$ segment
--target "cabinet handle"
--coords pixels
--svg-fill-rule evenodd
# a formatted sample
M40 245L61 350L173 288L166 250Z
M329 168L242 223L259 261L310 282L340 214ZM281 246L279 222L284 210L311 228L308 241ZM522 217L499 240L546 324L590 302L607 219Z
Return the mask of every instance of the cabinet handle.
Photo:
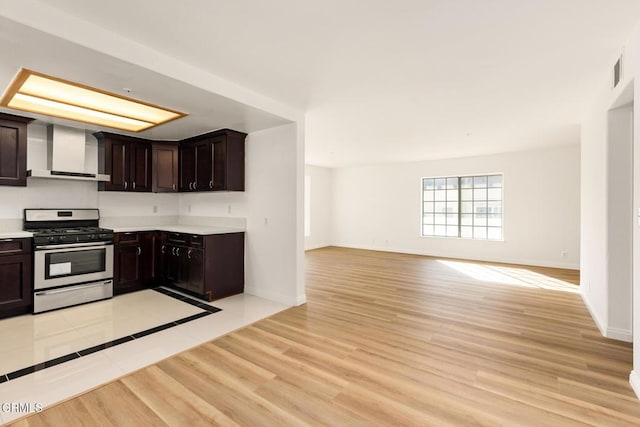
M128 186L128 184L126 180L124 183L124 189L126 190Z
M176 256L174 255L177 255L175 253L175 249L177 248L173 247L172 250L172 255Z
M193 184L191 181L189 184L189 189L192 190L193 190Z
M213 180L210 180L209 184L209 188L212 189L213 189Z
M193 189L196 190L197 190L197 184L195 181L193 184Z
M164 245L162 245L161 248L161 253L164 254L165 254L166 250L166 246Z
M188 259L191 259L192 248L191 250L190 248L187 254Z
M137 251L138 256L140 256L142 251L141 252L141 247L139 247L138 246Z
M135 190L136 186L135 180L132 184L132 189Z
M180 248L176 248L176 255L179 256L180 254Z
M176 184L172 184L172 189L175 190L176 188Z

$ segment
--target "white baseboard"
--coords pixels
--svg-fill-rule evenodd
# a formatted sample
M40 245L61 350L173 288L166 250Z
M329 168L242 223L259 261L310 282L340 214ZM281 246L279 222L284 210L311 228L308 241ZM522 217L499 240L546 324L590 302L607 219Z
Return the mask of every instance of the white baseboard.
M245 285L245 293L249 294L270 300L284 305L291 306L297 306L306 303L306 294L298 295L294 297L290 295L284 294L250 286Z
M634 370L632 370L630 374L629 381L632 388L638 398L640 399L640 375Z
M605 337L607 337L607 327L605 323L604 324L593 309L587 297L584 293L584 288L580 287L580 294L584 303L601 334Z
M325 244L321 244L305 245L304 251L311 250L318 249L326 247L331 246L331 245L327 243Z
M606 337L609 338L627 342L633 342L633 335L631 330L608 327Z
M465 259L472 261L481 261L514 264L566 269L579 270L581 265L574 263L539 260L504 257L485 257L481 255L470 258L453 254L447 254L435 253L427 251L415 250L385 246L367 245L363 245L343 243L329 245L334 246L348 248L401 253L434 257Z

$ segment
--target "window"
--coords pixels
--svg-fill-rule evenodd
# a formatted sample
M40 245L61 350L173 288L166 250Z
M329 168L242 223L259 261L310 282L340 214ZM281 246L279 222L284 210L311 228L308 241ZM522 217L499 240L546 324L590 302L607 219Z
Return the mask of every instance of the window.
M451 237L496 240L502 240L502 196L503 178L502 174L452 177L426 178L422 179L422 236Z

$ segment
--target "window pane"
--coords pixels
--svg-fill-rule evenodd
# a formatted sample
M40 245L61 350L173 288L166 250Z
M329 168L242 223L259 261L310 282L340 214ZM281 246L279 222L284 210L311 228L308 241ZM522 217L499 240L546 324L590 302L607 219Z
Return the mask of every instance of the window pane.
M468 227L462 226L460 232L461 230L461 237L466 238L472 238L473 236L473 229L472 227Z
M487 176L475 176L477 177L473 177L473 182L474 188L486 188L487 186Z
M492 214L501 214L502 212L502 203L499 201L491 201L487 203L487 213Z
M502 187L502 175L492 175L488 177L488 186L491 187Z
M456 225L457 227L458 221L458 217L457 213L453 213L455 214L448 214L447 217L447 225Z
M498 214L489 214L487 220L489 226L502 226L502 216Z
M487 202L483 201L479 201L481 202L474 202L474 213L479 214L486 214L487 212Z
M423 179L423 189L426 190L433 190L434 188L434 179Z
M461 192L461 200L472 200L473 198L473 190L469 189L462 189Z
M487 218L486 214L475 214L474 217L474 225L477 226L486 226L487 224Z
M423 209L422 234L441 237L455 237L481 239L502 240L503 212L503 176L499 174L461 177L454 176L435 178L426 178L422 179L423 193L422 199Z
M488 239L497 240L501 240L502 238L502 229L498 227L488 227L488 232L487 237Z
M473 237L477 239L486 239L487 235L487 228L485 227L473 227Z
M423 208L425 213L429 213L434 212L434 203L432 202L426 202L423 204Z
M433 201L434 199L434 192L432 191L424 191L423 194L423 201Z
M474 200L486 200L487 196L487 190L485 189L475 189L474 188L473 193Z
M489 189L488 190L488 199L491 200L501 200L502 198L502 188L491 188Z

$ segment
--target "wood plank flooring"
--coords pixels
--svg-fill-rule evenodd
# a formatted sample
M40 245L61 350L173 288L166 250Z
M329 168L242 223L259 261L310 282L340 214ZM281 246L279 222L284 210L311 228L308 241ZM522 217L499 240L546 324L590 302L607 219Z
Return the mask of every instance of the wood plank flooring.
M341 248L324 248L306 253L307 304L283 312L211 342L168 359L12 424L16 427L61 425L78 426L321 425L410 425L635 426L640 425L640 405L627 382L632 366L632 345L602 338L577 293L578 271L480 263Z

